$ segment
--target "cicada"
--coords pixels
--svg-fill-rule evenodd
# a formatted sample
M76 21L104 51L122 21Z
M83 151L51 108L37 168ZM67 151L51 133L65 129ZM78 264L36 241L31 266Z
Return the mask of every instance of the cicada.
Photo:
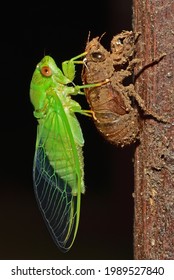
M30 98L34 108L34 115L38 122L37 135L33 168L33 173L34 189L37 201L42 214L48 228L57 246L64 252L68 251L71 247L75 239L77 233L80 215L81 193L85 193L84 178L84 167L82 149L84 141L81 129L75 113L79 113L87 116L91 114L86 110L82 110L80 104L71 98L71 95L83 94L82 89L87 86L76 86L73 82L75 75L75 63L82 63L77 60L85 54L82 54L62 63L62 70L58 67L53 59L49 56L45 56L38 64L35 70L31 81L30 90Z
M124 31L112 38L110 50L109 52L101 45L99 37L93 39L87 43L85 50L87 54L84 60L84 64L82 72L82 80L84 84L93 83L101 84L99 87L87 88L85 90L87 100L93 113L94 122L97 128L104 137L107 140L113 144L122 147L136 142L140 138L141 126L140 121L142 116L145 117L149 116L159 121L166 122L164 118L146 108L144 100L141 97L136 91L131 79L135 65L141 61L139 58L134 58L135 52L135 44L140 34L129 31ZM166 54L162 54L159 58L146 65L145 68L159 62Z
M140 103L144 102L141 99L135 92L133 84L126 85L125 80L132 75L132 71L134 66L137 61L133 58L134 54L134 47L135 37L133 32L125 31L113 37L111 44L111 51L108 51L102 46L98 37L93 39L87 43L86 50L87 54L85 58L85 62L82 73L82 79L84 84L108 81L99 87L85 89L86 97L91 109L93 112L94 121L97 128L108 141L119 146L124 146L129 144L135 142L139 135L139 115L137 107L133 100L133 95Z

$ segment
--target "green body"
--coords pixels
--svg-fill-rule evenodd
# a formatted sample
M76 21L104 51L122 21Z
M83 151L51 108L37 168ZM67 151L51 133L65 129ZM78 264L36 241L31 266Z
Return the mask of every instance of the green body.
M81 193L85 193L84 181L83 160L82 149L84 141L81 129L77 119L74 113L77 112L82 114L89 115L87 111L81 109L78 103L71 99L71 95L81 94L80 89L85 86L74 86L73 81L75 74L75 65L74 67L75 60L84 55L82 54L69 61L64 62L62 65L63 72L58 68L53 59L49 56L45 56L37 66L33 75L30 88L30 98L34 108L34 115L38 121L37 137L33 171L34 187L37 200L46 223L57 245L62 251L66 251L70 249L74 241L77 231L79 222Z

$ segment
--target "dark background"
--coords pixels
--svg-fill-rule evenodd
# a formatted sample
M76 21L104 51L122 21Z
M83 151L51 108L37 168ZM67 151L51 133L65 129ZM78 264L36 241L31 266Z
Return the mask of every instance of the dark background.
M118 0L94 1L89 0L85 2L57 2L55 7L51 1L37 5L36 1L34 5L21 2L19 8L15 5L1 9L1 57L0 61L1 95L0 101L1 121L1 170L0 193L0 259L133 259L133 200L132 196L133 188L133 148L118 149L105 141L98 133L90 119L83 116L79 117L85 140L84 154L85 160L85 170L86 194L82 197L81 218L78 233L74 244L70 252L64 254L59 251L52 240L43 221L36 202L33 190L32 173L32 166L36 135L36 121L33 116L33 109L29 99L29 87L32 75L36 65L45 54L51 55L60 67L62 61L69 59L83 52L84 50L89 31L91 31L91 37L100 36L106 31L106 35L102 38L102 44L109 48L109 43L113 36L123 30L131 30L132 9L130 0ZM76 84L81 84L80 73L77 71ZM83 108L88 108L83 96L80 102Z

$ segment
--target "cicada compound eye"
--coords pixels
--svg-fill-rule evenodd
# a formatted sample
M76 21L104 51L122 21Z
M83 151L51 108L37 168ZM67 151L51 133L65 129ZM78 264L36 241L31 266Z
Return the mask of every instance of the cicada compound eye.
M48 66L43 66L41 69L41 71L42 75L46 77L50 77L52 75L52 71L50 67Z
M105 58L104 53L103 55L100 51L96 51L96 52L91 53L92 60L96 62L100 62L105 60Z

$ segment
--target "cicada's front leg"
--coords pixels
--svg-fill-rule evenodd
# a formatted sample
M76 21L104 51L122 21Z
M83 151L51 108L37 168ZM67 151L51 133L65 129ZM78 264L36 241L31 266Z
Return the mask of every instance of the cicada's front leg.
M75 64L82 64L84 63L83 60L77 60L80 58L85 56L86 54L86 52L83 53L69 60L63 62L62 65L62 70L65 76L71 81L73 81L75 77Z

